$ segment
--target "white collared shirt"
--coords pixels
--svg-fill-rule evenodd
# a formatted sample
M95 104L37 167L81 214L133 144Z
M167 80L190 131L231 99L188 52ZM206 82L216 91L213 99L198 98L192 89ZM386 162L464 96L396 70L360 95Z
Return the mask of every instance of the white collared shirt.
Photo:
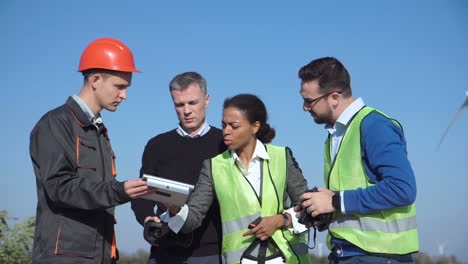
M330 123L326 124L325 128L332 137L331 144L332 151L330 152L331 158L332 162L335 158L338 150L341 143L343 137L346 131L350 121L357 112L365 106L364 101L360 98L358 98L345 109L341 114L335 123Z
M200 137L204 135L209 132L210 128L211 128L206 121L205 121L201 129L193 136L192 136L183 129L179 123L179 125L176 130L179 135L183 137L187 137L191 138Z
M245 177L250 183L259 197L261 196L260 190L262 177L261 176L261 166L262 160L270 159L270 158L266 150L264 145L261 141L257 139L255 149L249 164L248 168L245 168L236 152L235 151L231 151L232 162L236 164L239 170Z

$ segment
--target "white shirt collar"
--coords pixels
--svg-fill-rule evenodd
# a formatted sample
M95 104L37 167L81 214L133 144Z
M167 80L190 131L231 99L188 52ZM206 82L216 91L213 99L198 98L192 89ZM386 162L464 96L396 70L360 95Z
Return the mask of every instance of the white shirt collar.
M206 121L205 121L201 129L193 136L192 136L183 129L180 124L176 130L179 135L183 137L189 137L191 138L200 137L206 134L210 129L211 128Z
M256 142L256 146L253 154L251 160L256 159L254 158L266 159L270 159L265 146L261 141L257 139ZM231 151L232 163L234 164L236 160L239 160L240 162L240 159L236 152L235 151Z
M345 127L347 127L348 124L355 114L365 106L365 104L362 98L358 98L345 109L341 114L335 123L330 123L326 124L325 129L331 134L333 134L336 130L338 125Z

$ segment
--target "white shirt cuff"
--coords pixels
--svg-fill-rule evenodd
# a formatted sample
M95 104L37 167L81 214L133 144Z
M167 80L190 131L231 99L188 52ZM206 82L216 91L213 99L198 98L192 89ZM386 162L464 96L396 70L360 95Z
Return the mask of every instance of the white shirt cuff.
M172 217L170 215L169 210L168 210L160 216L161 221L168 223L169 228L175 233L177 234L183 226L186 220L188 215L189 209L187 205L184 205L176 215Z
M341 206L340 206L341 208L340 209L343 214L347 213L346 212L345 210L344 199L344 191L340 191L340 202Z
M287 213L291 215L292 221L292 228L289 228L289 231L293 234L300 234L306 231L307 231L307 229L305 225L301 224L298 222L298 218L296 217L296 213L294 212L294 208L292 207L285 211L285 213Z

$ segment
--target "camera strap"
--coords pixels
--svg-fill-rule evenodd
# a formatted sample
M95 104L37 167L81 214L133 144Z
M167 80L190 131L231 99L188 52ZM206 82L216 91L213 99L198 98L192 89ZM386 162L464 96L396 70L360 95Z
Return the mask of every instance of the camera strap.
M316 245L316 236L317 228L314 226L312 226L314 230L313 235L313 240L314 244L313 247L309 247L308 243L307 242L307 247L310 249L314 249ZM310 227L308 230L308 240L310 243Z

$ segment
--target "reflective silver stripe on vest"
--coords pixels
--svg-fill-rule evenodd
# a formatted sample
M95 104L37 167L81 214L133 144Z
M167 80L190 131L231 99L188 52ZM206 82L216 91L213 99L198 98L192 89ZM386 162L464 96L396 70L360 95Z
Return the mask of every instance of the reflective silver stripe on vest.
M224 235L227 234L241 230L248 228L248 225L255 220L261 215L259 211L258 213L241 218L229 221L222 224L222 230Z
M228 264L239 262L241 258L243 253L247 248L247 247L234 251L230 252L226 252L222 254L223 256L223 263Z
M308 248L307 244L303 243L298 243L300 244L291 245L292 248L295 253L299 256L304 254L308 254Z
M378 231L386 233L394 233L408 231L416 228L416 216L409 217L390 221L384 221L378 220L374 218L368 218L364 217L360 218L355 217L343 216L332 220L329 226L329 229L338 228L350 228L362 231Z

